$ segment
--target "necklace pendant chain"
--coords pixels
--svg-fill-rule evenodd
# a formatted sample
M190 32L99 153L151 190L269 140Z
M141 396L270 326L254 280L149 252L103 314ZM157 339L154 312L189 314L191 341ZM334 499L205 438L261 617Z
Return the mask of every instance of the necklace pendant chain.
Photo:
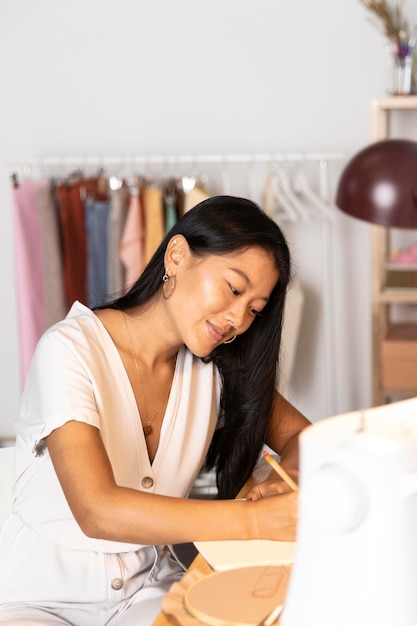
M143 432L145 436L145 438L149 436L153 431L153 428L151 424L149 423L144 426L143 427Z
M128 325L127 321L127 317L124 311L121 311L124 319L126 329L130 344L131 351L135 366L142 395L146 414L146 423L144 426L142 422L142 427L145 438L147 438L154 430L151 424L156 417L160 411L162 407L167 400L170 392L170 387L168 393L159 406L155 413L149 418L149 414L147 406L146 399L143 386L138 362L132 339Z

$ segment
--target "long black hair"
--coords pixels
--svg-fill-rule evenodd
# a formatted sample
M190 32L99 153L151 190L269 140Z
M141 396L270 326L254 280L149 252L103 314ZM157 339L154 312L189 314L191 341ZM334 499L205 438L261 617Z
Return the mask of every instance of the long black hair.
M213 361L219 371L222 383L219 422L220 427L216 430L205 462L208 469L215 468L219 498L233 498L253 471L266 437L277 378L285 297L291 276L290 254L284 235L276 223L264 213L258 205L247 199L231 196L215 196L203 201L185 214L166 235L139 278L127 293L104 306L124 310L145 303L161 288L164 271L164 256L169 240L178 233L184 236L194 256L219 255L254 247L262 248L274 259L279 278L260 317L256 317L247 331L237 337L234 343L218 345L204 361Z

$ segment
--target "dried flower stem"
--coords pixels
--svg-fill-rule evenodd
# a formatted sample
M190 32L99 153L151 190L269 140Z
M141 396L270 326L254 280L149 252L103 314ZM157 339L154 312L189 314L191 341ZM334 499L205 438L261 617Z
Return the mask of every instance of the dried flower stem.
M384 33L390 40L394 42L399 51L406 38L407 42L410 36L408 23L403 14L403 2L399 1L395 7L391 7L386 0L359 0L360 4L371 13L375 15L381 21Z

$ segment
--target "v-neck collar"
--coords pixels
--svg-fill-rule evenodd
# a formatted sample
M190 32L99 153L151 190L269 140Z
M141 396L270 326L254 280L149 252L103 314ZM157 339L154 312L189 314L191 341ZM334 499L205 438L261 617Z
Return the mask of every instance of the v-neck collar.
M70 310L69 317L84 313L90 316L94 322L96 330L102 342L103 350L113 369L118 368L117 377L121 393L129 402L128 418L131 422L132 431L136 434L134 441L137 455L141 457L138 461L141 466L145 460L150 473L156 472L160 465L169 442L169 433L172 428L172 422L175 418L175 412L173 408L177 402L177 396L180 392L178 378L180 373L183 369L183 364L185 356L185 346L180 349L177 356L172 383L161 427L158 446L153 461L150 460L139 411L129 377L118 349L108 330L100 318L88 307L77 301Z

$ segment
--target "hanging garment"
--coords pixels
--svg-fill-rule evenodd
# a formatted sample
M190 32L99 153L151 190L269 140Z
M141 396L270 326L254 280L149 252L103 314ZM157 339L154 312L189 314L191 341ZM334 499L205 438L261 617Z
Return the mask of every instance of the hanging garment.
M40 227L41 239L41 244L43 251L44 312L45 313L44 330L48 328L65 317L68 307L65 296L62 279L63 268L61 224L59 214L59 207L57 202L55 184L39 187L36 192L35 203Z
M128 211L120 242L119 255L125 269L125 290L129 289L141 274L144 268L144 240L145 232L144 228L142 206L139 194L139 189L135 187L130 190L130 198Z
M105 303L108 298L107 288L108 230L108 220L110 205L110 200L100 200L88 195L85 201L85 219L87 243L87 294L88 306L91 308Z
M158 187L151 185L144 185L141 195L143 203L145 228L145 263L147 264L164 237L165 233L164 215L162 190Z
M125 283L125 269L119 254L120 243L122 239L123 230L125 226L129 205L129 191L127 185L122 182L120 187L115 189L111 189L111 194L110 207L108 219L108 235L107 258L107 293L112 296L120 295L124 291Z
M165 233L168 233L171 229L176 223L178 218L177 199L177 183L176 179L170 179L164 184L163 195L164 208L165 220Z
M210 197L209 193L203 188L197 185L189 190L185 192L184 209L184 213L190 210L200 202Z
M278 391L287 398L291 397L292 386L296 355L301 327L304 308L304 301L305 299L303 287L299 279L296 275L290 288L287 293L283 322L281 349L281 355L279 385Z
M269 217L273 218L275 210L275 205L276 201L275 196L275 185L274 181L275 177L275 172L269 172L266 177L265 182L265 186L262 201L262 207L265 212Z
M60 207L60 214L62 227L63 249L64 289L69 308L76 299L85 304L87 303L87 250L85 220L85 208L84 203L86 184L94 184L98 179L88 179L62 184L57 187L57 197Z
M20 345L20 381L23 386L31 359L37 343L45 328L45 304L43 274L44 265L42 243L42 234L38 214L34 209L36 193L39 189L47 187L47 181L23 181L12 189L12 193L14 205L14 214L15 257L17 290L18 312L18 325Z

